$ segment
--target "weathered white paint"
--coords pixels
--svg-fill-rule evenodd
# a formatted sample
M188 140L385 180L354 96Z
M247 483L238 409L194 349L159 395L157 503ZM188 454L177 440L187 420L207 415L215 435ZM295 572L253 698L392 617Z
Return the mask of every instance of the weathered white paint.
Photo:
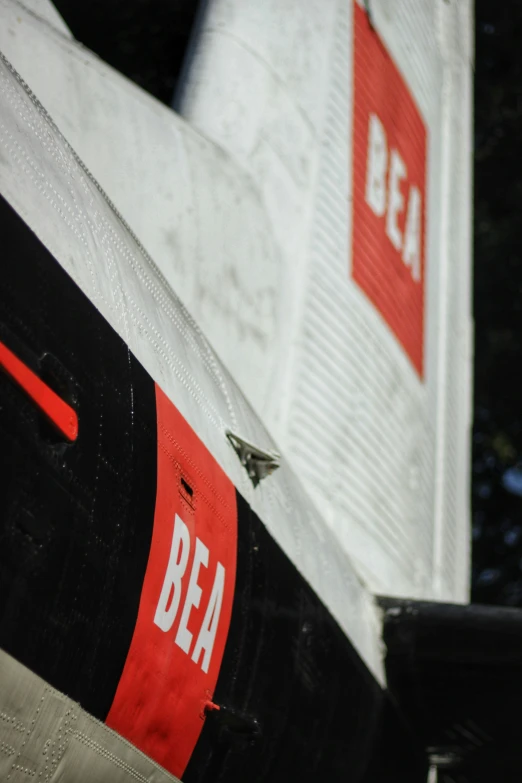
M234 370L234 378L244 389L255 381L251 402L262 411L271 395L272 380L265 372L264 357L276 340L285 317L284 303L278 297L283 265L254 181L229 156L190 127L184 120L120 75L75 41L67 40L20 7L16 0L0 0L0 49L14 65L156 261L162 273L209 335L226 365Z
M141 363L181 412L268 528L267 529L325 603L377 679L384 682L379 622L371 594L363 587L346 553L340 548L333 532L327 527L284 458L279 469L255 489L226 435L228 430L242 434L247 441L273 451L275 443L156 266L111 207L95 182L88 176L58 130L23 87L4 59L0 65L0 190L127 344Z
M278 0L214 0L210 3L184 91L182 110L190 125L135 87L73 41L67 41L20 8L15 0L0 0L0 44L154 257L158 267L207 334L224 363L293 464L333 534L372 590L404 596L466 600L468 592L468 499L471 348L470 294L471 0L371 0L375 26L407 80L429 128L426 345L426 377L423 385L383 320L347 275L350 255L352 8L347 0L290 0L282 6Z

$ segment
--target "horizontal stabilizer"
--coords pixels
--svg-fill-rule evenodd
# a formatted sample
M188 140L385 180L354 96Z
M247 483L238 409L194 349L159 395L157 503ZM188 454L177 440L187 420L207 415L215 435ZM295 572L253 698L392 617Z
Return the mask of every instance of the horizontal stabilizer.
M386 667L389 690L425 748L434 767L438 768L438 783L479 783L496 780L508 783L519 781L522 765L522 747L520 743L519 713L522 694L522 610L476 605L460 606L442 603L402 601L391 598L380 598L379 603L384 612L383 637L387 649Z

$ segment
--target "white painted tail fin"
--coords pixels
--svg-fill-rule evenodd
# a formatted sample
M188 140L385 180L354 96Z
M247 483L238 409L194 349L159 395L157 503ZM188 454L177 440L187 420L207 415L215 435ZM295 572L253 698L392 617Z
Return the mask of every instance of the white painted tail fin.
M391 595L464 601L468 593L468 464L471 374L470 263L472 13L470 0L370 0L371 21L363 5L350 0L213 0L202 19L182 95L181 118L13 0L0 0L0 47L32 89L151 254L167 282L178 293L301 476L310 495L372 591ZM215 384L224 386L219 367L210 367Z
M466 601L468 588L468 443L470 408L470 313L471 5L467 2L434 3L430 0L374 0L366 5L344 0L296 0L291 3L217 0L210 3L188 75L181 110L188 121L230 154L251 177L260 194L281 258L279 266L266 265L262 286L270 292L276 333L245 341L245 349L260 356L262 378L245 371L243 351L236 345L216 347L300 472L312 496L374 591ZM250 298L257 299L254 270Z

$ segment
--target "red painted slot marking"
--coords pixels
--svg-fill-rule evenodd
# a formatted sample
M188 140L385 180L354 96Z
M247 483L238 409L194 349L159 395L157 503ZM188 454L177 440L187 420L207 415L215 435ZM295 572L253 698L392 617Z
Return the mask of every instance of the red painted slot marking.
M78 418L76 412L0 341L0 365L22 388L26 393L69 441L75 441L78 434Z

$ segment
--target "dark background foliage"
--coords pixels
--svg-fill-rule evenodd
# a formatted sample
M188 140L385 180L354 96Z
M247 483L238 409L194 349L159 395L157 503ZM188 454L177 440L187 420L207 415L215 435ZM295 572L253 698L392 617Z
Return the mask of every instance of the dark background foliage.
M475 422L473 440L473 599L482 602L522 606L522 466L518 464L522 454L522 406L521 373L522 341L522 221L519 210L522 194L521 142L522 138L522 3L517 0L476 0L475 139L474 254L475 366Z
M473 475L472 496L473 518L473 556L472 589L474 601L522 606L522 269L522 215L518 212L522 199L522 0L476 0L476 23L474 251L475 353L475 422L473 436ZM168 105L172 101L198 5L197 0L90 0L89 4L71 0L54 0L76 38L124 74Z

